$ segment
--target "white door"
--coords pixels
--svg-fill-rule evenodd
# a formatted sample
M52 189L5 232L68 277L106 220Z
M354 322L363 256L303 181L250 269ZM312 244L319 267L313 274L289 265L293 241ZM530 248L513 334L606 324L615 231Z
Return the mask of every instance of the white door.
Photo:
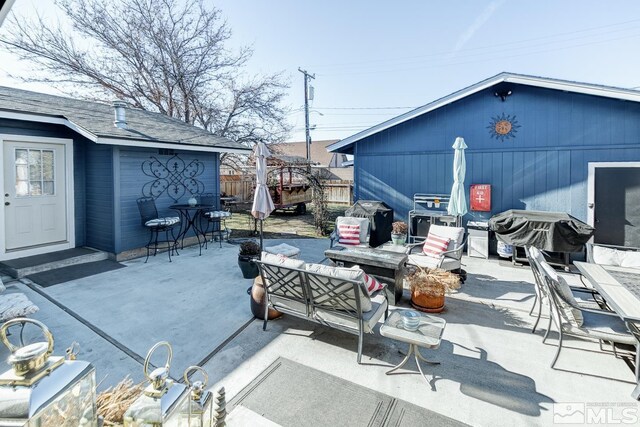
M3 140L4 210L5 251L12 251L62 243L68 240L67 225L68 227L65 160L67 147L63 144Z

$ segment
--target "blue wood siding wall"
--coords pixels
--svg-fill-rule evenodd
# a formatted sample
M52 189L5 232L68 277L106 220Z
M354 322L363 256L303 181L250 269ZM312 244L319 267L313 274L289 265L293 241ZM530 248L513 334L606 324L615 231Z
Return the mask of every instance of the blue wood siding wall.
M114 148L109 145L99 145L92 143L87 145L84 160L86 167L86 246L114 253L115 249L114 228L114 176L112 156Z
M120 147L116 168L119 172L119 182L116 196L119 206L117 213L119 217L115 251L117 253L142 247L146 244L149 238L149 232L141 225L139 212L136 203L136 199L143 196L142 191L143 185L153 179L143 174L141 164L152 156L162 161L168 160L173 155L159 155L158 150ZM204 184L204 193L210 193L219 194L219 155L215 153L208 153L185 151L176 151L177 155L186 162L196 159L204 164L204 173L197 178ZM175 203L165 192L155 201L160 216L177 216L177 212L168 208ZM188 193L176 203L186 203L189 197Z
M469 184L492 184L492 213L471 213L466 219L488 218L493 214L509 209L565 211L584 221L587 216L587 178L589 162L640 161L640 104L592 96L510 84L513 94L503 102L494 95L496 88L486 90L371 136L356 143L354 168L356 199L381 199L393 208L398 219L404 219L411 208L413 193L449 193L452 185L453 142L457 136L463 136L469 147L466 151L467 173L465 183L468 198ZM514 116L519 126L516 137L503 142L491 138L488 127L493 118L503 114Z
M87 144L92 144L90 141L67 128L67 127L60 125L38 123L16 120L0 119L0 134L6 134L71 139L73 140L74 154L74 176L75 212L73 213L75 221L75 246L85 246L85 170L84 157Z

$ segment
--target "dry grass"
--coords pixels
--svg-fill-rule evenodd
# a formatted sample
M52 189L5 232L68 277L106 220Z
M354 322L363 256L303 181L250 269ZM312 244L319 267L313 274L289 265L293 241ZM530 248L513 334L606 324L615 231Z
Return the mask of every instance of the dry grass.
M460 288L460 277L456 274L440 269L432 269L418 267L407 276L407 282L410 284L412 293L434 297L450 293Z
M138 397L144 389L143 384L133 384L133 381L127 377L115 386L107 389L99 394L96 399L97 410L98 414L104 417L104 426L122 426L124 413Z
M275 212L264 221L263 228L265 238L278 238L282 239L291 238L314 238L321 237L316 234L314 227L313 208L313 204L307 204L307 213L304 215L297 215L293 213L283 212ZM236 206L230 219L226 221L226 227L232 230L231 238L252 237L256 236L253 217L250 215L251 204L245 204ZM344 211L350 206L344 205L328 205L329 217L325 229L326 236L333 230L336 217L344 214Z

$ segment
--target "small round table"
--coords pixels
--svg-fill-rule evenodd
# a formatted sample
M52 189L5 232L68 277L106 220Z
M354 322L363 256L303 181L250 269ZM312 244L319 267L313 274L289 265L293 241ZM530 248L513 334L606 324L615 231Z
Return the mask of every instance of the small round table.
M406 364L413 353L420 374L428 381L422 370L419 360L432 364L439 364L440 362L431 361L422 356L419 349L420 347L424 348L435 349L439 347L441 339L446 323L444 319L416 311L414 312L419 314L420 320L418 328L414 331L405 329L402 317L403 309L395 309L388 317L380 329L380 335L409 344L409 349L405 357L397 366L386 372L387 375L391 375Z
M178 241L181 241L181 248L184 249L184 239L188 231L193 228L196 237L199 245L200 255L202 254L202 244L200 240L200 236L204 236L204 242L206 242L206 235L204 235L203 231L197 222L197 219L201 218L202 212L211 211L215 209L215 206L198 204L195 205L183 204L170 205L170 209L178 210L183 221L181 221L181 228L183 223L185 228L182 228L176 239L175 244L177 248Z

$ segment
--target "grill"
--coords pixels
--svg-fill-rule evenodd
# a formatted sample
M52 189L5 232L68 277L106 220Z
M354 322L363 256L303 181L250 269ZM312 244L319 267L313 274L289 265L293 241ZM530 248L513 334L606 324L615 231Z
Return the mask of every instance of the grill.
M369 243L371 247L377 247L387 242L391 239L392 225L394 217L393 209L389 208L386 204L380 201L364 200L359 200L351 207L345 211L345 216L356 217L365 217L369 219L371 226L370 240Z
M514 247L514 263L517 256L516 247L533 246L541 250L563 254L564 260L563 267L568 268L569 253L582 251L586 242L590 239L594 232L594 228L566 213L537 211L511 210L493 216L489 221L489 225L499 240Z

